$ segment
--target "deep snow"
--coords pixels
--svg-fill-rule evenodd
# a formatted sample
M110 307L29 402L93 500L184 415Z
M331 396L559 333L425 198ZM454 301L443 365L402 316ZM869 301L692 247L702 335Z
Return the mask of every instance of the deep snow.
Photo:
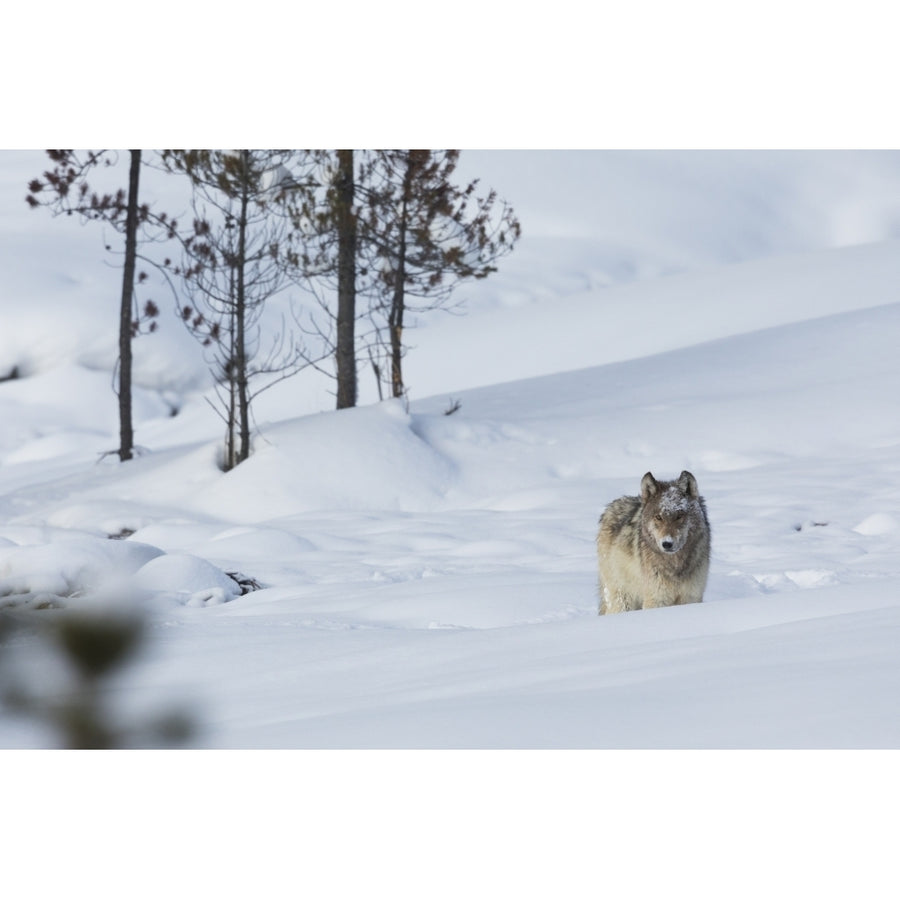
M254 457L226 475L216 467L220 425L201 396L208 381L198 349L174 320L136 342L140 378L135 407L142 456L125 466L102 454L116 446L109 299L75 262L74 244L100 253L99 235L13 206L16 174L37 155L15 154L4 170L6 248L20 219L61 249L21 251L4 295L0 369L23 376L0 384L5 429L0 439L0 595L8 606L75 605L118 594L148 610L153 641L122 687L138 708L175 696L193 702L205 747L547 747L897 747L900 735L895 699L900 682L898 425L896 417L899 245L898 154L795 155L579 154L573 164L581 182L593 172L608 201L588 225L584 198L568 198L555 219L541 194L523 189L526 241L472 297L468 315L423 318L408 360L412 408L393 401L335 413L320 378L308 372L262 396ZM707 501L714 534L712 574L703 606L597 618L593 529L605 502L636 489L644 471L670 477L691 469ZM623 225L622 240L646 265L624 265L621 252L595 253L631 188L646 199L661 187L662 208L636 202L634 228L667 252L665 265ZM4 716L0 729L3 746L43 746L53 740L27 721ZM503 173L513 180L518 164L547 164L546 154L511 155ZM722 192L691 205L699 180L717 178ZM243 596L229 572L250 577L264 587ZM706 226L676 229L677 209ZM755 240L723 239L721 221ZM881 242L841 247L861 236ZM814 212L831 210L830 229Z
M173 317L135 343L139 458L123 466L105 454L116 446L116 407L110 384L115 355L116 270L103 261L101 232L24 208L24 183L44 165L39 152L0 155L0 372L23 376L0 384L0 606L140 607L150 627L142 657L109 687L112 707L135 719L171 704L189 708L199 726L196 747L222 748L897 748L900 743L900 485L896 336L900 327L900 153L646 154L463 153L464 167L507 196L521 216L526 236L494 277L460 289L467 315L422 317L407 363L412 404L376 403L368 372L361 374L365 406L332 413L327 381L309 371L260 396L255 456L228 475L216 468L221 426L203 397L210 382L197 346ZM139 756L140 778L96 758L35 768L13 783L15 839L42 846L53 798L65 793L52 825L71 842L101 787L137 802L168 862L188 867L201 855L233 891L256 895L281 865L236 867L243 850L264 836L266 859L299 860L294 877L314 869L336 897L347 880L346 847L372 883L395 884L399 867L430 896L471 895L473 859L484 861L480 895L505 896L511 884L549 896L593 896L612 870L636 891L649 877L632 846L664 833L653 870L681 883L715 882L723 895L760 896L777 884L796 897L825 882L843 895L890 896L891 829L876 819L894 789L895 756L778 756L779 782L758 757L609 752L555 755L288 755L177 754L160 782L147 774L160 757ZM644 471L672 478L684 467L697 475L713 527L712 577L702 606L596 616L594 530L605 502L636 490ZM0 657L50 698L67 684L31 636L17 635ZM0 715L0 747L54 747L57 738L30 719ZM146 868L149 835L117 846L123 876L165 889ZM707 791L745 827L694 817ZM866 837L859 862L823 861L821 847L861 848L846 832ZM543 853L560 862L522 861L540 820ZM65 870L87 875L96 847ZM229 572L264 586L243 596ZM185 887L208 888L212 869ZM288 882L268 881L271 897Z

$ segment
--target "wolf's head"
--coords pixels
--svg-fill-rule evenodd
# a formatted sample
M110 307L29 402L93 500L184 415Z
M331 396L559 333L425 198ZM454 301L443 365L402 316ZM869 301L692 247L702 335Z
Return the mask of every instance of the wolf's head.
M657 481L649 471L641 480L642 526L645 532L661 552L668 554L678 553L689 540L692 530L698 522L699 496L697 481L689 471L683 471L677 480L669 482Z

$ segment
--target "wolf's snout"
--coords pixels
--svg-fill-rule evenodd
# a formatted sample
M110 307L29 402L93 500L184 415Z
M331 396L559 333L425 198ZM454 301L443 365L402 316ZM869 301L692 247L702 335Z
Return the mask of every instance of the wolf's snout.
M668 539L664 539L661 543L662 549L666 552L673 552L675 548L674 540Z

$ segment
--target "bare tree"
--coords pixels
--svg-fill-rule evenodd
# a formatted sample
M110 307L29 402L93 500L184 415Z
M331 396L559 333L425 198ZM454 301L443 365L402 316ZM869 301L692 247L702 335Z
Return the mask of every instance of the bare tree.
M287 213L288 198L303 190L299 182L282 177L291 170L284 164L290 155L284 151L264 150L165 150L165 163L171 168L187 173L195 188L193 233L185 242L183 265L180 269L189 301L180 311L185 323L209 351L209 362L217 384L218 410L226 426L223 468L227 471L248 458L251 452L251 402L261 391L298 371L306 364L305 351L284 328L264 339L261 320L267 301L287 287L291 280L291 220Z
M157 307L149 300L141 313L136 310L135 291L139 240L169 239L176 235L177 223L165 214L154 212L149 205L140 203L139 197L142 150L130 150L127 189L121 188L112 193L96 193L90 188L89 177L97 167L112 168L118 160L118 151L105 150L80 152L72 150L47 150L53 167L29 183L26 201L32 208L47 207L55 214L77 215L85 220L100 220L110 225L124 237L124 258L119 313L118 399L120 427L120 445L117 451L121 461L131 460L134 450L134 433L132 417L132 340L139 331L142 323L157 316Z

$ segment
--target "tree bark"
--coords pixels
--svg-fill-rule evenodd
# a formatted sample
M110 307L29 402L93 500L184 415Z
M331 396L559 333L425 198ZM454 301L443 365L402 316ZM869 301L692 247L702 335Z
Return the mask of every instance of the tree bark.
M132 459L134 444L132 413L132 331L137 244L139 179L141 159L141 150L130 150L130 166L125 229L125 252L120 311L119 346L119 377L118 390L120 429L120 442L119 455L122 462Z
M245 275L249 196L247 150L242 152L242 182L240 204L239 235L236 304L236 345L235 360L238 395L240 442L238 462L242 462L248 459L250 454L250 433L247 358L245 329L246 307Z
M391 353L391 373L392 395L396 398L403 397L405 390L402 373L403 335L405 303L406 266L407 246L408 214L414 169L414 162L412 154L408 153L402 191L398 239L398 252L394 275L394 285L391 308L388 318Z
M337 202L338 256L338 295L336 349L335 355L337 380L337 409L355 407L357 400L357 385L355 331L355 313L357 224L353 209L354 195L354 150L338 150Z

